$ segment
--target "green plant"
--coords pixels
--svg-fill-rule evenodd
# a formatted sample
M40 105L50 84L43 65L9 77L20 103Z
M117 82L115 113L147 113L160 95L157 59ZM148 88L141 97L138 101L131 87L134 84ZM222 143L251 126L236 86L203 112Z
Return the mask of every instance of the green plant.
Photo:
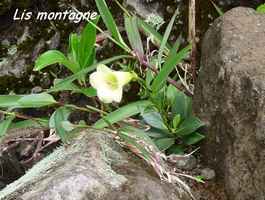
M87 23L87 24L83 30L80 35L74 33L70 34L69 39L69 51L67 57L61 52L57 50L50 50L45 52L39 56L35 63L34 71L39 71L45 68L50 65L55 64L61 64L67 68L73 73L75 74L79 72L83 69L90 67L91 65L95 63L95 55L96 29L91 23ZM85 77L82 76L78 79L85 85ZM98 18L92 22L97 24Z
M197 130L204 125L199 119L192 115L192 107L191 98L187 96L182 92L170 85L163 90L161 90L159 95L152 96L152 99L156 106L149 107L140 114L143 118L144 122L148 124L151 128L146 133L152 138L153 138L156 144L161 151L165 151L169 154L181 154L185 152L185 148L190 145L193 145L201 141L205 137Z
M161 151L169 153L183 153L186 147L202 140L204 136L197 131L203 124L200 120L192 115L191 108L191 98L179 90L179 86L177 78L179 65L189 56L191 45L184 45L177 39L172 46L168 40L173 27L177 12L172 17L163 36L149 24L125 10L124 22L129 44L126 44L109 10L105 0L95 0L97 7L109 33L105 33L97 24L97 20L89 22L83 30L81 35L71 34L69 38L69 52L67 56L57 50L51 50L44 53L36 60L34 70L39 71L52 64L60 63L74 73L64 79L57 79L51 88L41 94L19 95L0 95L0 107L6 109L1 111L6 117L0 124L1 135L5 134L8 129L13 127L18 123L11 122L16 118L22 119L20 126L27 126L31 123L35 126L49 126L49 128L54 129L63 142L67 142L74 132L82 128L104 129L108 132L117 136L135 153L152 165L160 177L169 180L171 175L163 165L165 157ZM110 111L90 106L82 107L70 104L58 102L51 94L67 90L73 93L81 93L90 98L97 96L103 101L102 108L107 106L103 103L120 102L123 86L133 79L137 80L140 89L138 101L128 102L124 105ZM96 30L98 30L123 50L125 55L116 56L97 62L95 58ZM50 119L28 117L14 111L14 108L38 108L44 106L51 106L56 107ZM69 115L75 110L89 112L98 112L101 118L92 125L88 125L81 121L75 125L69 121ZM104 92L116 91L118 97L105 99L106 96L100 94L102 87L99 83L95 83L95 79L100 75L105 85ZM143 34L147 37L156 48L155 53L149 54L143 44ZM104 66L114 62L118 66L126 66L126 72L113 70L106 66ZM92 72L90 79L91 87L86 87L87 79L87 74ZM133 116L138 121L137 125L131 122ZM122 59L126 61L121 64L116 62ZM151 128L147 131L143 128L147 125ZM191 95L191 91L186 90L187 94ZM140 115L143 120L139 122Z
M224 15L224 13L220 7L215 4L212 0L210 0L211 2L218 14L220 16Z
M141 98L145 99L144 103L138 102L126 105L105 116L95 124L95 128L103 128L123 121L127 118L140 113L148 124L152 127L155 125L150 123L150 118L163 127L153 127L163 131L164 137L154 139L161 150L166 150L182 138L184 145L193 144L201 140L203 136L194 132L202 125L197 118L184 116L183 113L168 111L169 107L183 107L189 98L176 89L177 85L174 79L168 77L179 63L188 56L191 46L189 45L179 51L180 43L178 39L173 46L169 44L168 39L176 17L177 11L173 16L167 27L164 36L160 35L152 26L126 11L125 13L125 28L132 51L122 38L118 28L104 0L95 0L103 20L110 33L108 37L126 52L131 54L131 56L118 56L96 63L95 58L95 52L96 30L103 32L96 24L97 20L87 24L80 35L75 34L71 34L69 38L69 52L67 57L61 52L57 50L51 50L44 53L36 60L34 70L41 70L50 65L57 63L62 64L74 73L74 74L62 80L55 80L54 86L42 94L32 95L16 95L0 96L0 107L4 107L9 109L48 106L60 106L55 111L51 118L50 128L54 128L63 141L67 141L66 137L70 124L65 123L68 115L62 115L66 109L69 113L72 110L77 109L90 112L94 109L80 108L73 105L62 104L54 100L50 93L58 92L68 90L74 93L81 93L89 97L96 97L97 91L93 88L85 88L79 86L73 82L78 79L84 85L86 82L86 74L93 71L101 64L106 64L123 58L134 59L139 72L139 68L146 67L144 74L137 79L141 86ZM152 37L152 42L158 46L158 53L149 58L155 61L153 65L147 59L141 38L140 31L148 37ZM3 123L3 131L10 124L11 118L7 118ZM176 103L168 100L168 95L165 95L165 91L175 97ZM146 112L145 107L151 107L152 112ZM167 148L162 147L161 143L166 143ZM191 130L188 126L196 126ZM67 125L67 131L62 124ZM14 116L10 112L5 114ZM21 98L25 102L21 104ZM57 119L56 115L61 116ZM106 81L108 84L109 77ZM168 112L171 112L168 117ZM96 109L97 112L101 111Z
M256 10L258 13L265 14L265 4L262 4L258 6Z

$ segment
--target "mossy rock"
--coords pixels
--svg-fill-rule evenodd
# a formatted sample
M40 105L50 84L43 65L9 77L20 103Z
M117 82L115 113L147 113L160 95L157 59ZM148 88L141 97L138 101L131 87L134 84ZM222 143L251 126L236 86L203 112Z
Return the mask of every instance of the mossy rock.
M83 199L104 200L130 200L134 199L149 200L175 200L188 199L183 192L182 197L177 187L172 184L164 183L156 176L152 169L141 160L130 153L126 152L104 131L84 130L70 145L60 147L47 157L37 164L22 177L8 186L0 192L0 199L6 200L10 199L37 200L41 199L46 200L50 199L55 200L79 200Z

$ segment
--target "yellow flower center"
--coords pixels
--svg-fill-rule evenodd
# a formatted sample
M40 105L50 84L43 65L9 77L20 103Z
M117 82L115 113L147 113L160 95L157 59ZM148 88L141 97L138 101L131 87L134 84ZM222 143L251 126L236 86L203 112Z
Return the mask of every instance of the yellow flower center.
M117 78L113 73L107 73L105 76L105 80L108 87L113 90L117 89L119 85Z

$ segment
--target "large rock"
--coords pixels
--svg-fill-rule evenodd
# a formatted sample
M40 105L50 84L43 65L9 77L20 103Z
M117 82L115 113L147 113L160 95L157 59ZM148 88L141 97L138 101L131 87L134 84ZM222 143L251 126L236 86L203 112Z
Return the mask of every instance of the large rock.
M81 133L79 137L72 142L69 146L61 147L33 167L27 174L8 186L0 192L0 199L38 200L124 200L171 200L190 199L185 197L180 197L180 194L176 186L162 182L146 164L132 154L126 152L104 131L86 130Z
M216 20L205 36L203 41L202 50L201 69L196 86L194 100L194 108L196 113L207 125L207 139L203 147L204 161L217 171L217 180L224 182L226 192L230 200L265 200L265 103L265 15L257 14L253 9L247 8L235 8L228 12L222 17Z

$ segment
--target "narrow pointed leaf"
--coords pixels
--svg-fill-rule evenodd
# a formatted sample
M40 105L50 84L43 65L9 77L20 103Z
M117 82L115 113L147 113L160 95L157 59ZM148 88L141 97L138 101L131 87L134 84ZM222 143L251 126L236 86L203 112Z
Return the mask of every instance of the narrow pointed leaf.
M175 138L160 138L162 139L157 139L155 142L156 146L158 147L160 151L164 151L171 147L175 142Z
M74 62L78 62L78 55L79 57L78 52L79 46L80 44L79 37L76 33L72 34L74 33L70 34L69 42L69 46L70 50L71 58Z
M143 118L146 123L152 127L163 130L167 130L167 126L164 123L162 117L158 112L153 111L151 112L144 112L142 115Z
M10 129L14 129L29 128L33 127L34 128L49 127L48 123L49 121L49 120L44 118L40 118L38 119L32 120L34 119L25 120L17 122L11 124Z
M189 45L181 50L177 53L176 51L178 47L178 46L177 42L171 50L168 57L163 65L161 70L154 80L152 87L153 91L158 91L164 84L169 76L169 75L174 69L176 65L182 61L182 59L186 58L191 48L191 45Z
M223 16L224 14L224 12L220 9L222 8L220 8L211 0L211 2L219 15L219 16Z
M80 90L80 88L75 84L71 82L66 82L65 84L61 84L61 82L65 81L65 79L55 79L54 82L54 86L53 86L45 92L49 93L54 92L64 91L68 91L79 92Z
M159 151L159 150L153 141L143 130L130 126L126 126L120 129L119 129L118 133L121 139L124 140L127 145L136 148L136 149L138 152L133 152L135 153L143 158L148 162L148 161L152 161L152 157L153 157L152 153L160 152ZM148 149L152 149L152 152L147 150Z
M36 108L51 105L57 103L51 95L46 93L42 93L40 94L36 94L26 95L19 99L18 102L18 107L29 108Z
M205 138L205 136L197 132L195 132L191 134L182 138L183 142L187 145L193 145L199 142Z
M137 18L135 16L131 17L125 16L125 27L130 44L134 51L137 55L137 56L141 58L145 55L144 54L143 46L140 34L138 29L137 22Z
M181 136L185 136L190 134L194 132L198 129L202 127L203 125L204 127L204 123L196 117L192 116L190 117L181 123L178 129L175 133L177 135Z
M18 102L19 99L23 97L23 95L0 95L0 107L15 107L19 105Z
M83 68L87 67L90 59L93 55L96 41L96 29L91 23L87 23L87 24L82 32L80 40L79 59L78 59L80 63L81 68ZM92 22L95 24L97 24L97 22L99 18L98 18Z
M178 12L176 10L170 21L167 27L162 40L161 43L159 50L158 56L158 60L159 66L161 66L161 62L163 53L165 48L170 34L174 24L174 22L176 18Z
M127 47L127 46L123 40L121 36L117 26L111 13L109 9L107 4L106 4L105 0L95 0L97 7L104 22L107 28L108 29L115 40L122 45L122 46Z
M63 126L63 122L67 121L69 116L71 112L71 110L67 108L63 107L60 107L54 112L50 119L49 123L49 127L55 129L56 133L61 139L64 143L67 142L68 134L67 130L65 130Z
M138 18L138 25L145 35L152 38L155 43L155 45L160 46L162 42L163 38L161 34L156 31L153 27L144 21ZM164 51L168 53L172 47L167 43L166 44L166 45L164 49Z
M111 113L110 113L103 118L105 119L101 119L94 124L94 128L100 129L109 126L109 124L105 121L107 121L111 124L113 124L139 113L143 110L142 109L146 108L146 107L151 105L151 102L149 101L138 101L133 103L132 103L119 108Z
M96 89L95 89L91 87L89 88L84 88L80 89L80 92L87 96L88 97L92 97L97 96L97 92Z
M0 122L0 137L3 137L7 132L7 131L11 124L13 119L16 117L14 116L8 116L6 119Z

